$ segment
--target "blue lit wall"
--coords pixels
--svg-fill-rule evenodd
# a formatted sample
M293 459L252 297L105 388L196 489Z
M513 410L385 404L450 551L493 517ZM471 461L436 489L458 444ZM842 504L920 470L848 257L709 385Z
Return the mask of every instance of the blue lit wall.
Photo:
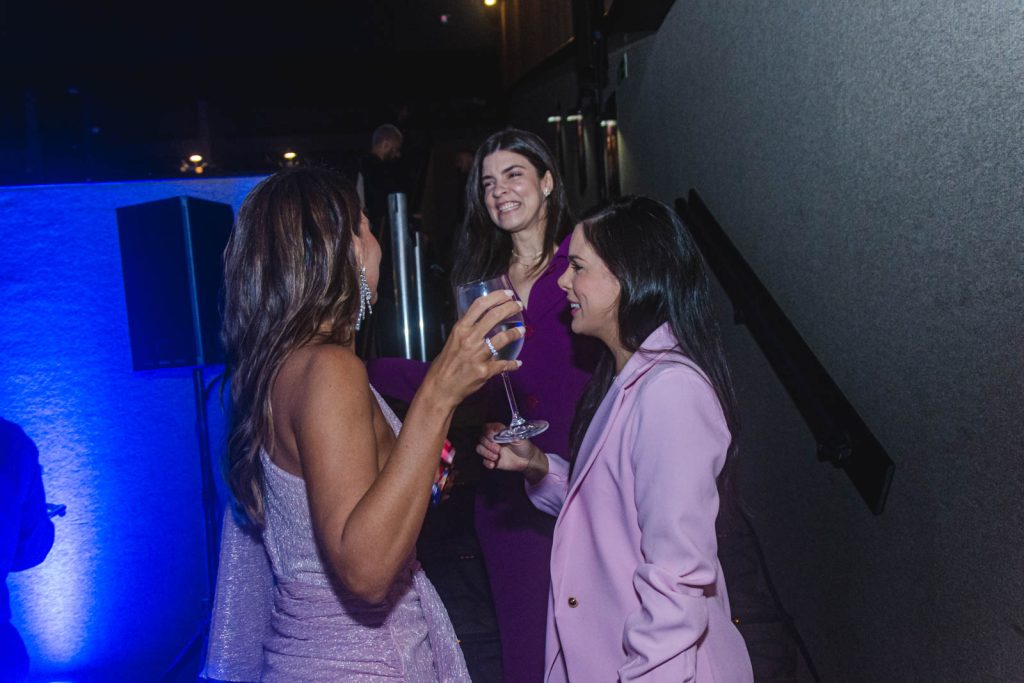
M28 646L35 681L157 680L202 625L207 598L201 486L191 369L138 373L132 372L115 207L183 195L231 204L236 209L258 177L35 187L0 188L0 415L21 425L39 448L48 500L68 505L67 516L56 519L56 542L47 560L38 567L9 576L14 620ZM209 406L215 458L221 453L224 419L216 399Z

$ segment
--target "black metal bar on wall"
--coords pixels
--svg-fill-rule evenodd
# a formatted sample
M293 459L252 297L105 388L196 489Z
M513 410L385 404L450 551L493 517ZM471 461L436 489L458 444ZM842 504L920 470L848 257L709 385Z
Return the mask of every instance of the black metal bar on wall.
M882 514L894 471L894 463L807 345L712 215L695 190L691 189L687 199L677 199L676 207L733 306L736 322L746 326L766 357L817 440L819 459L828 461L845 472L874 514Z

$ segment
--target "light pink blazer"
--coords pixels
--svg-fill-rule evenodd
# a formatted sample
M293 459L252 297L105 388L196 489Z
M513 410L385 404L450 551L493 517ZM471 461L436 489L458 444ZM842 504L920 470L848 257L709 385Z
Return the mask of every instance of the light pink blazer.
M569 480L566 460L549 454L549 474L535 485L527 484L527 493L538 508L557 516L551 562L551 586L547 620L545 680L551 682L595 683L610 681L750 683L753 679L745 643L731 620L726 588L717 554L715 523L719 505L716 479L725 461L730 435L713 388L695 364L672 349L677 343L667 323L652 333L616 378L596 413L581 446L573 476Z

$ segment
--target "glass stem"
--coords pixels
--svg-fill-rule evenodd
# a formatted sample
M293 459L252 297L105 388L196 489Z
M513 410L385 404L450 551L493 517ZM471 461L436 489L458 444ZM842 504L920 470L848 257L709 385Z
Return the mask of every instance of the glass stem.
M509 427L513 428L522 424L526 421L519 415L517 406L508 375L505 371L501 373L507 397L512 413L512 418Z

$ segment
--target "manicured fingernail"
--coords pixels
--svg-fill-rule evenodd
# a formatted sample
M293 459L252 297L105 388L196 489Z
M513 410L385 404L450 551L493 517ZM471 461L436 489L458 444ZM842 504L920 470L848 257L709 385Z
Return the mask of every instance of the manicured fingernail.
M504 294L510 298L514 297L514 292L511 290L502 290Z
M517 359L515 362L516 362L517 366L517 368L522 366L523 362L522 361Z
M526 332L525 326L524 325L520 325L516 327L517 330L521 336L525 336Z

